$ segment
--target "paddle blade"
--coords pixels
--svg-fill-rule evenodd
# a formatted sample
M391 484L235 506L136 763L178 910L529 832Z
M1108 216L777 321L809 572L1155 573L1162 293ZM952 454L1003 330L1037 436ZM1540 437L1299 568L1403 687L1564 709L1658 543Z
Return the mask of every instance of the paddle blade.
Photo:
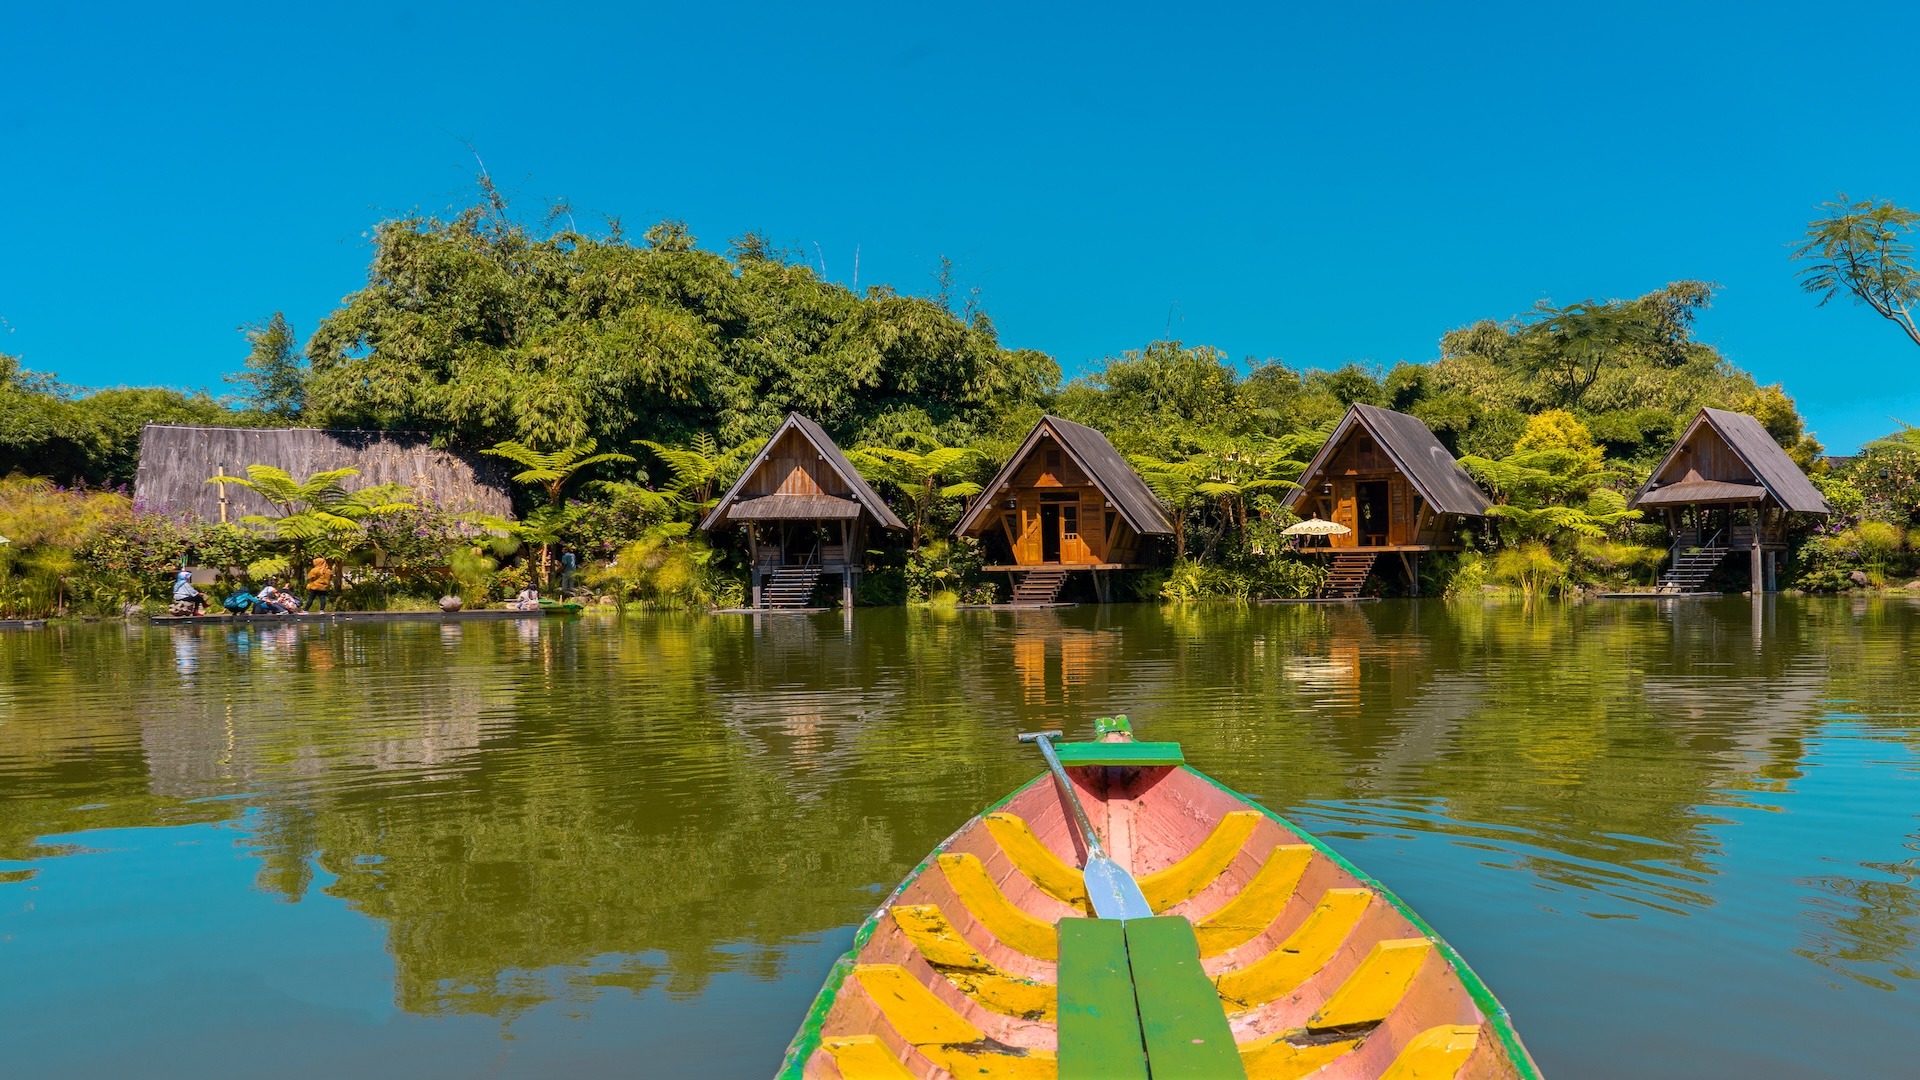
M1103 919L1130 919L1151 917L1153 913L1139 886L1131 875L1110 858L1100 856L1089 859L1084 870L1085 885L1096 916Z

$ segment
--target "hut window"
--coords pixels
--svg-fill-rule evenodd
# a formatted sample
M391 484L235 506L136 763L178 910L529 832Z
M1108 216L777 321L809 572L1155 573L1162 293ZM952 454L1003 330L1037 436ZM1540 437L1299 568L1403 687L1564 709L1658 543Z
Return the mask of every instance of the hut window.
M1046 453L1046 465L1050 468L1058 468L1061 464L1061 453L1059 449L1055 448L1049 448Z
M1079 509L1077 505L1070 504L1061 506L1061 527L1063 540L1078 540L1078 517Z
M1107 537L1111 538L1113 534L1116 515L1115 511L1107 511L1104 515L1104 533Z
M1363 436L1357 440L1357 451L1360 456L1369 458L1373 456L1375 452L1375 446L1374 441L1370 438Z

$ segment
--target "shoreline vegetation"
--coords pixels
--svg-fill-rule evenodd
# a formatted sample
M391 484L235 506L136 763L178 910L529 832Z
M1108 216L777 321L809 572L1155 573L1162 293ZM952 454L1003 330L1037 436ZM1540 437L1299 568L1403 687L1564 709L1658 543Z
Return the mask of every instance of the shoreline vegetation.
M1003 344L988 313L945 262L926 297L875 285L855 293L754 233L713 252L672 221L630 238L616 222L599 234L543 227L517 216L483 177L476 204L448 218L406 217L377 227L367 282L321 322L305 345L281 314L252 328L232 399L157 387L78 391L0 354L0 618L163 614L173 574L183 563L213 569L212 597L294 576L315 555L341 568L337 605L423 611L448 594L485 608L530 586L553 590L575 555L571 582L585 598L663 608L740 607L747 591L743 544L707 541L694 526L790 410L817 420L910 528L874 541L856 600L861 605L991 603L1007 595L974 543L948 538L962 511L1037 420L1048 412L1103 431L1159 496L1177 530L1159 569L1129 573L1117 598L1177 602L1311 596L1325 571L1290 548L1283 497L1348 406L1372 404L1419 417L1494 499L1491 517L1461 532L1461 550L1421 560L1421 595L1539 597L1648 588L1666 553L1666 530L1625 503L1702 406L1752 414L1818 486L1836 513L1796 527L1781 587L1816 592L1905 588L1920 570L1910 531L1920 517L1920 429L1905 425L1846 459L1827 458L1782 385L1762 385L1692 334L1716 287L1683 280L1630 300L1582 300L1444 331L1434 361L1313 371L1173 340L1153 341L1069 379L1050 355ZM259 463L216 481L250 488L274 510L236 523L203 523L131 499L141 428L148 423L408 431L469 457L490 455L514 473L513 518L453 512L398 484L353 489L352 469L297 477ZM1801 282L1824 303L1844 294L1914 334L1911 312L1920 294L1907 237L1920 217L1892 205L1839 199L1807 229Z

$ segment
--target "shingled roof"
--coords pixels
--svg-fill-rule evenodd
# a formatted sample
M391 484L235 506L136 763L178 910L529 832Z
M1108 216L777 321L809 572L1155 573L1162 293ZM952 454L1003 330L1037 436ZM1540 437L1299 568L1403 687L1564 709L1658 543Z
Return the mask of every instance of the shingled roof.
M885 528L905 530L906 526L864 479L828 434L814 421L794 411L773 433L734 483L699 526L702 531L710 531L734 521L759 519L832 518L858 517L858 512L821 502L815 507L820 513L803 513L808 507L798 500L838 499L831 496L772 496L743 500L742 492L749 480L766 461L770 452L788 430L797 430L849 487L854 502L871 514L878 524Z
M1174 530L1157 497L1143 479L1098 430L1047 414L1039 421L1009 460L987 485L952 532L956 536L966 535L993 504L992 494L1011 481L1044 434L1050 434L1139 536L1171 536Z
M1695 487L1704 481L1659 482L1702 424L1708 426L1751 471L1758 485L1787 511L1826 514L1831 513L1830 504L1758 420L1750 415L1704 407L1629 503L1629 507L1709 501L1739 501L1737 495ZM1701 493L1690 499L1684 498L1690 489ZM1722 482L1715 487L1731 489L1736 485ZM1749 497L1758 498L1763 493L1754 491Z
M1484 516L1492 503L1424 423L1411 415L1354 402L1302 474L1303 484L1321 472L1356 423L1368 431L1431 508L1438 513ZM1310 493L1303 485L1284 500L1290 510Z

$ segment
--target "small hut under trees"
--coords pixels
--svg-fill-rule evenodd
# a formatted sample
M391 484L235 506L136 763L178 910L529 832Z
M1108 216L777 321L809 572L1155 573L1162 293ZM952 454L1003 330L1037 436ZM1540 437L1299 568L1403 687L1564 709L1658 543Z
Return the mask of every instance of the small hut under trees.
M1324 596L1350 598L1356 596L1381 553L1397 554L1407 575L1412 593L1418 594L1418 557L1421 552L1456 550L1462 519L1484 517L1491 505L1489 499L1425 424L1414 416L1355 402L1302 473L1299 487L1287 496L1283 505L1301 517L1318 517L1346 527L1347 532L1328 537L1327 549L1333 559Z
M863 566L867 529L905 530L905 526L855 468L818 423L791 412L699 526L709 534L736 524L746 525L751 565L751 600L754 607L795 608L807 606L823 575L838 576L844 605L851 608Z
M989 553L1012 561L983 567L1017 576L1012 599L1017 605L1053 602L1072 571L1090 571L1097 594L1104 603L1112 598L1108 572L1143 568L1156 562L1152 539L1173 536L1174 529L1154 492L1098 430L1049 415L1042 418L1006 464L984 488L955 527L954 536L981 539Z
M235 484L209 483L216 476L246 477L248 465L263 465L281 469L299 481L317 472L351 467L359 472L341 485L349 491L389 483L406 485L417 499L454 511L511 517L512 507L507 477L498 464L436 448L427 436L413 433L295 428L247 428L150 424L143 428L133 494L137 502L156 510L185 513L206 521L237 522L249 515L272 515L272 509L260 495Z
M1828 515L1832 510L1822 494L1756 418L1740 413L1704 407L1628 504L1651 518L1663 512L1672 540L1669 564L1660 581L1663 592L1696 592L1732 551L1747 551L1753 591L1773 591L1787 544L1787 528L1791 514Z

